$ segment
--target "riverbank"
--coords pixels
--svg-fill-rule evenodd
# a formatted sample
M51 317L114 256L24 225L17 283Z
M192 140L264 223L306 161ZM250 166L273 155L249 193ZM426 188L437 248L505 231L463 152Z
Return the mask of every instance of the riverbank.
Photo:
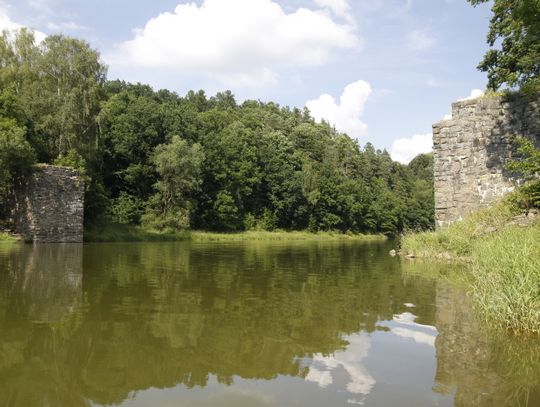
M483 317L492 325L520 334L540 334L540 220L538 216L533 220L530 216L519 215L508 199L487 209L479 211L468 218L440 231L406 235L402 241L402 254L410 257L451 260L467 263L465 270L470 274L470 289Z
M4 232L0 232L0 243L9 243L16 242L17 240L16 238Z
M141 227L118 225L85 229L84 238L84 242L128 242L151 241L184 241L189 240L198 242L211 241L219 242L234 241L297 241L306 240L317 241L340 240L383 241L388 238L383 235L347 234L336 232L323 232L313 233L302 231L249 231L233 233L221 233L202 231L183 231L171 233L145 229Z
M248 231L237 233L220 233L201 231L191 231L191 240L196 241L319 241L342 240L377 241L383 241L388 238L383 235L347 234L336 232L321 232L313 233L302 231Z
M136 226L122 225L108 225L106 226L86 228L84 232L84 242L155 242L180 241L191 240L190 232L186 231L172 232L164 232L155 230L151 230Z

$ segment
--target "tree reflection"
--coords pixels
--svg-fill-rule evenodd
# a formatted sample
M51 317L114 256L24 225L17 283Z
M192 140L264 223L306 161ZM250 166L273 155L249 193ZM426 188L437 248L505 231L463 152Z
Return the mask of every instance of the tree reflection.
M440 334L435 341L438 363L435 389L443 393L455 392L456 405L513 405L507 400L535 400L534 389L538 389L539 350L522 353L532 347L512 346L481 333L471 315L471 308L461 292L434 279L420 278L409 272L403 274L399 260L390 258L384 245L363 245L347 243L269 243L254 242L233 244L125 244L74 246L31 246L0 252L0 406L86 406L91 404L120 404L136 391L152 388L169 388L181 384L189 388L207 385L211 377L224 384L232 384L236 377L248 379L272 379L281 375L299 377L324 385L330 379L322 376L336 363L350 375L350 384L362 398L376 386L375 380L359 360L353 360L347 355L361 355L370 334L384 329L406 336L411 332L397 325L405 317L403 303L414 302L415 324L436 326ZM527 379L518 379L517 371L525 372ZM412 339L426 341L426 335Z
M3 274L1 302L4 312L0 321L0 404L19 405L86 405L88 400L103 404L118 404L134 391L152 387L163 388L183 384L188 387L205 386L212 374L222 383L232 383L234 377L268 379L281 375L305 377L310 370L300 362L300 358L330 354L347 346L342 336L360 331L373 332L379 319L391 319L405 298L425 296L426 287L404 285L399 275L399 263L382 255L386 247L330 243L263 244L263 243L231 245L154 244L85 246L82 261L84 273L82 284L68 284L76 268L71 263L59 264L57 259L76 258L76 250L67 257L66 252L43 251L38 247L0 256L0 266L10 271ZM63 273L64 277L47 280L48 273ZM28 270L39 273L41 277L27 279ZM39 259L39 268L34 267L32 259ZM71 312L49 312L60 308Z

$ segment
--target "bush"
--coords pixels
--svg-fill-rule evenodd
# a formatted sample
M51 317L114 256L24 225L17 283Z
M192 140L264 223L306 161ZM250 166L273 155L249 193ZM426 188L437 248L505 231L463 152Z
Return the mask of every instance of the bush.
M22 127L17 127L13 121L7 120L0 120L0 217L5 213L7 201L16 184L21 183L31 172L31 168L35 161L35 152L25 138L25 131Z

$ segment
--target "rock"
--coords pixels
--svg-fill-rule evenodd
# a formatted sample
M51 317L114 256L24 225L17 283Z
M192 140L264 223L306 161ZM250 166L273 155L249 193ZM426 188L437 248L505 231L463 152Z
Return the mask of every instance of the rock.
M410 253L406 255L405 258L411 260L416 258L416 256L412 253Z
M393 250L390 250L389 254L391 257L395 257L397 254L396 250L392 249Z

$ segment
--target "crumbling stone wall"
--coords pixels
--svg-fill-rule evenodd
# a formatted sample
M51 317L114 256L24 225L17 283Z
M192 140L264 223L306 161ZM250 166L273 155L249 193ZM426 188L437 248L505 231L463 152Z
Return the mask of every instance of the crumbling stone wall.
M17 232L27 240L37 243L81 243L83 239L84 195L84 183L77 170L71 168L47 165L39 165L27 183L16 195L13 210L13 220Z
M511 174L505 170L505 166L511 158L514 148L511 140L518 135L532 138L540 146L540 93L535 96L526 96L486 97L456 102L452 106L452 118L433 125L433 137L435 204L436 227L444 227L480 208L488 205L496 199L513 190L515 184Z

